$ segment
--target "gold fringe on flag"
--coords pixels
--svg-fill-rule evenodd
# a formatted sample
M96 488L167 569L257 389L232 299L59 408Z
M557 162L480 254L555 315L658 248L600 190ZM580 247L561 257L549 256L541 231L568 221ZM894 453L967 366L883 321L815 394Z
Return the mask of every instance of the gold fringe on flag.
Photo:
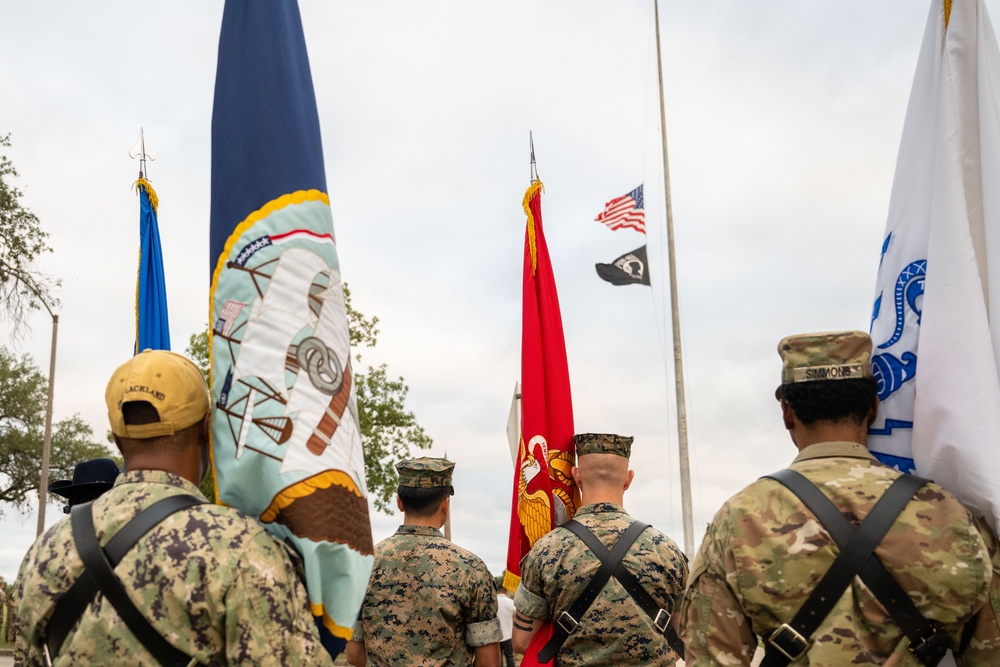
M543 186L542 182L539 180L531 184L525 194L522 203L523 209L528 217L527 224L527 232L532 268L532 275L534 275L537 269L536 224L529 205L530 201L539 194Z
M952 0L944 0L944 7L945 27L947 28L950 18L950 14L952 6Z
M140 187L145 188L154 212L154 213L158 214L158 197L149 180L141 176L133 185L133 189L137 192Z

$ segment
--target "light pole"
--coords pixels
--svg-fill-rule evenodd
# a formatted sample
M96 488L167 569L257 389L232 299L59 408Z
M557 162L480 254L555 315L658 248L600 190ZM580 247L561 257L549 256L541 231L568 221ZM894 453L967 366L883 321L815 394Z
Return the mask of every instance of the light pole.
M51 445L53 403L58 324L58 315L53 313L48 304L35 292L36 296L49 313L52 319L52 334L48 383L48 394L46 408L40 486L38 494L39 504L39 510L37 523L36 536L41 535L44 529L47 498Z

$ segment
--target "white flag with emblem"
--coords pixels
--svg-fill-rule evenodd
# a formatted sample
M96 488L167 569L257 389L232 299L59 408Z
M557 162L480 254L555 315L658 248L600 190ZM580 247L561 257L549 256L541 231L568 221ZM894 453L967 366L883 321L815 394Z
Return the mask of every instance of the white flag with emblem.
M984 515L996 526L1000 508L1000 368L1000 196L1000 86L1000 51L982 0L953 0L949 16L943 0L934 0L917 68L901 142L882 251L872 319L873 364L882 403L878 419L870 431L869 446L881 459L905 470L915 465L917 474L932 478L953 492L976 513Z

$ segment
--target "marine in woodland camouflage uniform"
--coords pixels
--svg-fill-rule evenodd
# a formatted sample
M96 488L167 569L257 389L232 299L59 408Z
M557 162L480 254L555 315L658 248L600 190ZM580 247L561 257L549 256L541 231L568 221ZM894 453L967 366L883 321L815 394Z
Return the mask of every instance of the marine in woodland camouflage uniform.
M554 661L561 667L580 666L674 665L677 657L651 619L622 587L616 579L612 577L558 652ZM559 527L540 538L521 562L521 581L514 598L516 610L514 633L514 648L523 652L544 619L555 620L576 601L600 567L600 559L569 529ZM573 518L585 526L610 550L634 520L621 505L624 492L631 482L633 471L627 469L633 438L607 434L583 434L574 437L581 467L572 469L585 503ZM673 613L686 586L687 564L683 553L670 538L650 527L643 531L621 561L664 610ZM621 477L611 498L597 486L598 479L587 479L596 472L589 464L602 468L608 461L617 462Z
M792 619L839 553L828 532L794 494L777 482L767 478L756 481L727 501L714 517L692 567L691 582L682 607L682 632L687 646L686 663L693 667L716 665L750 665L760 636L765 642L778 627ZM860 331L787 337L778 345L783 362L782 384L777 393L788 428L800 452L790 467L812 481L856 525L866 517L879 497L901 473L878 462L865 447L866 433L877 404L870 362L871 340ZM988 528L979 529L962 505L949 493L931 482L917 492L874 552L924 616L945 625L953 649L959 646L964 624L978 612L968 647L958 658L959 666L1000 666L1000 577L997 573L996 540ZM857 576L813 635L811 647L795 666L888 665L907 667L922 664L908 651L909 641ZM810 399L801 397L804 383L814 393ZM823 435L837 434L834 441L823 441Z
M454 464L448 460L425 458L399 463L399 489L398 506L405 513L404 523L394 535L376 545L374 565L365 598L346 653L351 664L373 666L432 666L499 665L499 641L503 637L497 615L497 601L493 579L481 558L445 539L439 529L446 519L452 493L451 477ZM408 490L436 493L428 508L437 508L434 514L413 511Z
M178 512L151 529L114 569L132 601L168 642L203 665L332 665L329 655L321 646L305 592L286 547L268 535L258 522L235 509L204 503ZM112 430L125 458L126 470L111 489L93 503L93 516L98 540L103 545L140 510L167 496L185 494L202 497L196 482L207 469L208 392L200 372L189 360L169 352L145 351L117 370L107 394ZM44 665L45 632L57 601L85 569L74 545L69 519L63 519L36 541L23 561L15 587L19 626L15 658L18 665ZM54 665L151 665L158 664L128 629L109 602L99 593L53 660ZM121 405L143 400L146 418L131 422ZM162 453L177 462L184 475L163 469L148 469ZM159 420L150 423L149 406Z

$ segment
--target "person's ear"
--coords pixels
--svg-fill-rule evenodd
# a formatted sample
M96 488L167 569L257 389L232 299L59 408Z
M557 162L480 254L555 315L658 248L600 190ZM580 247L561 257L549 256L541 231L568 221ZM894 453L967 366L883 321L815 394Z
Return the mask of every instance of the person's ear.
M878 396L876 396L873 404L868 413L867 418L867 426L870 428L877 418L878 410L880 403Z
M780 399L780 405L782 410L783 422L786 429L790 431L794 427L795 414L787 400L783 399Z
M628 469L623 490L628 490L634 478L634 470Z

